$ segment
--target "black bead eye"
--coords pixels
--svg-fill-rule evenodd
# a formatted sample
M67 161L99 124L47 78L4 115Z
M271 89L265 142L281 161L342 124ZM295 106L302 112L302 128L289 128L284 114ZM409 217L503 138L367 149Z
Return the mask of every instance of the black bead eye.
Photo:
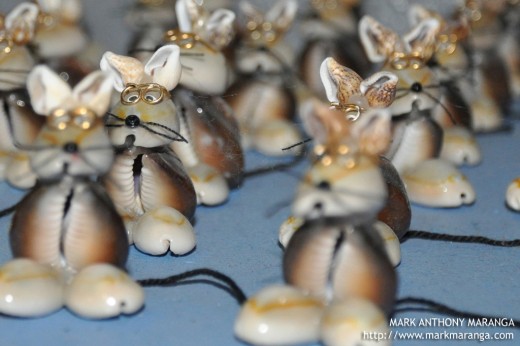
M322 181L317 184L317 188L323 190L330 190L331 187L329 182L327 181Z

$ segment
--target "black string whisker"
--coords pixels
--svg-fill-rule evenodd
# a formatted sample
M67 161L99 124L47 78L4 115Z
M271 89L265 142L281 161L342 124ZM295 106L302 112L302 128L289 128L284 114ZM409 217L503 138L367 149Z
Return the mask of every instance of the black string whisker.
M502 247L516 247L520 246L520 239L506 240L502 240L494 239L482 236L466 235L457 235L442 233L437 233L419 230L409 230L403 237L400 242L404 242L411 239L420 239L438 241L444 241L462 243L473 243L493 246Z
M451 112L440 100L424 90L423 89L423 93L431 99L437 102L440 106L448 115L452 123L453 124L457 124L457 122L453 116Z
M289 150L293 148L307 143L313 140L312 138L308 138L289 146L281 149L283 151Z
M283 171L293 167L302 161L305 156L302 152L299 154L294 156L290 161L276 164L269 165L262 167L258 167L248 171L245 171L243 175L244 178L248 178L272 172Z
M163 137L169 139L173 141L183 142L188 143L187 139L185 138L180 134L176 132L173 132L179 137L173 137L163 133L156 131L145 125L141 123L139 126L152 133Z
M120 117L110 112L107 112L106 114L116 119L124 122L125 120L125 118Z
M144 287L163 286L175 286L182 282L186 281L186 280L201 276L207 276L217 280L229 288L232 296L236 299L239 304L242 304L246 301L247 297L243 291L231 277L212 269L206 268L200 268L163 278L155 279L145 279L137 280L137 283Z

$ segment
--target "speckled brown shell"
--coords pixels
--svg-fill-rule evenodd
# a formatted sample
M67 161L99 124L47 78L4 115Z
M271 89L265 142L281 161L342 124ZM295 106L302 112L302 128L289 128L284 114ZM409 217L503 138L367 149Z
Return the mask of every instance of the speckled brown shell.
M360 87L362 79L356 72L351 69L347 67L343 66L333 59L328 59L327 64L328 72L331 79L337 87L337 97L340 104L348 104L350 97L356 94L359 94Z
M446 83L444 86L444 101L443 103L444 107L448 109L449 114L443 111L444 116L442 117L435 115L435 120L444 128L450 127L457 125L470 129L472 128L472 118L471 109L459 90L453 83ZM434 110L433 114L438 114Z
M384 157L380 157L379 165L386 183L388 192L388 198L384 208L378 213L378 219L391 227L395 234L400 238L408 231L410 226L412 213L406 190L401 178L389 160Z
M112 203L100 187L91 183L77 183L69 188L65 188L59 184L43 185L32 190L22 201L14 215L10 233L10 243L14 257L26 257L45 264L61 265L61 259L64 258L67 266L77 270L94 263L109 263L123 268L128 255L128 241L124 225Z
M193 146L197 156L201 161L219 171L227 180L231 187L236 187L242 182L242 175L244 168L244 157L241 146L239 128L231 109L227 103L220 97L216 97L195 95L186 90L178 89L174 92L174 102L185 110L182 115L188 124L189 138L188 140Z
M283 261L284 275L286 281L290 284L320 296L326 296L328 288L332 288L334 298L343 299L350 297L360 297L371 301L378 305L387 313L392 312L397 282L396 274L381 246L381 240L372 228L365 226L354 226L352 220L327 218L311 221L307 221L294 235L287 246Z

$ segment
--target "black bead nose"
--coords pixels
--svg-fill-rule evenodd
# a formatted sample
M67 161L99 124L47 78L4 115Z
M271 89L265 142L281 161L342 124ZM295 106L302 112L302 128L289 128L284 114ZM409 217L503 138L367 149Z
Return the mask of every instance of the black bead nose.
M130 115L125 118L125 124L127 127L134 128L140 125L140 120L138 116L134 115Z
M411 91L416 92L418 93L422 91L423 88L421 84L417 82L416 82L411 85Z
M315 202L314 209L318 210L322 210L323 206L324 205L320 202L317 202L316 204Z
M322 181L317 185L318 189L326 190L330 190L330 183L327 181Z
M66 153L71 153L69 154L77 153L78 151L78 146L76 143L72 142L68 142L64 144L63 149Z

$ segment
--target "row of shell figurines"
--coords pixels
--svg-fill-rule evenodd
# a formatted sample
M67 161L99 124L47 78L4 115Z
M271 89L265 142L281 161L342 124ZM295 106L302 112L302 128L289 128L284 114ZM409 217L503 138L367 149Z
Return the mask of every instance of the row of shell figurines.
M13 222L11 237L15 257L31 258L36 261L16 260L2 267L2 275L7 278L5 313L26 316L46 314L64 305L80 315L88 317L107 317L138 310L143 302L142 290L118 268L123 266L126 258L129 239L145 252L157 254L170 250L177 253L189 252L194 245L194 237L189 221L198 198L203 199L195 183L211 181L212 174L206 172L198 179L183 171L180 161L170 150L148 150L175 144L190 144L189 135L182 132L183 118L170 119L179 110L171 100L170 92L182 79L181 56L183 48L176 45L166 45L155 52L144 64L134 59L109 53L105 54L101 65L108 73L107 77L95 71L72 89L48 68L40 66L33 70L27 79L32 108L37 113L48 117L33 143L19 145L28 155L32 163L31 172L47 183L34 188L19 206ZM364 173L353 177L362 181L379 173L370 157L384 152L389 142L391 113L379 109L394 106L395 96L399 91L397 74L381 73L364 80L352 71L344 68L333 60L325 60L320 70L328 99L335 109L314 100L301 107L301 113L306 127L317 143L316 152L321 166L311 172L303 186L307 210L296 216L325 215L345 212L334 199L329 204L322 194L337 183L326 178L336 170L348 172L360 169ZM361 212L371 217L383 204L382 184L372 184L377 196L367 201L363 194L345 197ZM121 279L112 300L85 303L84 294L91 294L93 285L109 285L115 278ZM426 43L421 41L437 26L432 20L421 23L403 42L413 41L414 50ZM382 44L377 38L387 39L386 33L378 23L367 17L361 24L365 30L372 30L369 44ZM105 186L115 205L91 183L78 178L85 176L100 175L110 170ZM107 124L110 134L108 138L100 121L110 106L110 91L114 86L122 95L110 111ZM5 28L12 29L36 16L30 6L18 11L25 18L21 21L6 17ZM136 161L143 167L139 194L121 187L133 187L133 168ZM413 101L410 106L414 118L421 118L425 101ZM29 221L40 217L48 229L37 235ZM62 249L56 245L64 219L69 229ZM30 279L46 279L36 292ZM352 114L361 116L352 126L344 119ZM103 213L104 218L80 217L85 213ZM113 143L121 148L113 164ZM437 160L427 160L428 164L452 167ZM393 46L408 50L412 44L400 43ZM181 95L177 98L189 105L191 98ZM15 127L17 114L8 110ZM117 241L107 242L106 234L112 234ZM99 233L91 234L93 229L105 231L101 240ZM165 250L163 240L165 235L171 240ZM95 225L84 224L85 219L94 219ZM182 184L172 184L172 175ZM187 152L195 157L196 148ZM183 196L182 202L172 196ZM421 69L412 68L411 75ZM77 235L83 235L80 245ZM110 263L116 266L92 264ZM62 206L69 202L68 211ZM464 192L466 200L472 196ZM437 172L429 167L426 172Z

